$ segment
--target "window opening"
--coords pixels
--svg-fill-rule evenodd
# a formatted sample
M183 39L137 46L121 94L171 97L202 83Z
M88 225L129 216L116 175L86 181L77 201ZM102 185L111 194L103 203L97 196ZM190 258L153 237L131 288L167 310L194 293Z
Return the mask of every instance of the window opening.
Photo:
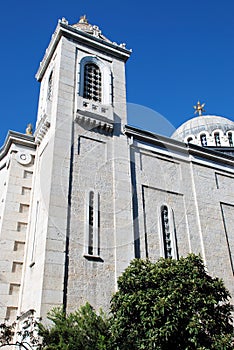
M202 134L200 137L201 142L202 146L207 146L207 139L205 134Z
M230 147L233 147L233 137L231 132L229 132L228 135L228 139Z
M192 136L191 138L190 136L187 140L188 143L191 143L193 140Z
M52 92L53 76L53 70L50 74L48 82L47 98L47 99L51 101L52 99Z
M219 133L214 133L215 142L216 146L221 146L220 136Z
M92 190L89 195L89 229L88 246L88 253L89 255L93 255L93 251L94 235L94 193Z
M101 82L101 74L100 70L98 66L92 63L88 63L85 65L84 72L84 93L83 97L97 102L101 102L101 87L102 89Z
M162 228L163 232L163 236L164 252L165 258L172 258L172 246L170 229L169 220L169 215L167 206L163 206L161 209Z

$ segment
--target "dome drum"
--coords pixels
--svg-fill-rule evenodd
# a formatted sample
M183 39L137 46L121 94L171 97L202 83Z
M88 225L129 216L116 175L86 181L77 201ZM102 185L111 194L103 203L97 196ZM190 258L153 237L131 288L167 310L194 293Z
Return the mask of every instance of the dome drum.
M183 124L173 133L172 138L187 143L192 143L200 146L217 147L234 147L234 122L226 118L217 116L206 115L193 118L189 120Z

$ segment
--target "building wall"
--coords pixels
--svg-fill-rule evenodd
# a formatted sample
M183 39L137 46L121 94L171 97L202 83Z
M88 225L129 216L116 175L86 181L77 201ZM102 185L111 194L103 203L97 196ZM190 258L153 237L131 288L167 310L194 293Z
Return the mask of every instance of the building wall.
M44 73L40 76L41 86L37 126L35 136L38 144L31 214L32 218L28 238L24 275L24 284L21 295L20 308L22 313L32 308L43 318L52 307L67 303L68 310L75 309L87 299L96 307L104 306L107 310L110 296L116 289L116 276L120 274L134 255L133 246L124 243L125 230L123 218L127 224L128 230L132 235L131 214L131 186L129 174L129 153L126 139L121 132L122 125L126 122L125 64L123 60L92 46L88 47L81 41L72 40L68 37L62 36L53 53ZM82 60L86 56L98 58L102 67L113 77L108 92L112 94L109 103L100 106L94 103L86 108L90 101L82 103L83 99L80 95L80 80ZM92 189L98 195L100 202L100 256L96 257L85 256L85 213L87 206L84 198ZM52 99L47 99L48 80L53 70ZM127 209L125 203L126 197L129 197ZM121 168L115 162L122 163Z
M131 149L133 168L133 176L135 180L135 197L133 201L136 213L135 236L139 235L138 248L140 257L148 257L152 260L157 260L160 256L164 256L163 250L162 227L160 209L164 204L174 212L169 224L176 238L178 257L185 256L189 253L193 252L201 255L210 274L222 278L233 296L234 295L233 282L233 244L231 222L233 222L233 204L234 198L232 187L234 172L232 162L228 165L218 161L218 156L216 162L210 160L204 152L203 158L191 155L190 151L184 152L175 152L167 148L163 148L134 140Z
M15 140L9 147L8 153L0 159L1 165L0 176L1 198L1 206L0 210L1 214L0 221L1 225L0 236L1 253L0 258L0 298L1 302L0 315L1 320L7 319L11 320L15 320L18 310L18 303L21 284L25 247L26 236L29 220L29 213L32 183L32 179L34 168L34 150L33 143L27 147L21 144L20 140ZM10 144L9 140L5 148Z
M117 279L134 257L149 258L153 261L165 255L164 246L162 208L167 207L172 246L172 257L177 258L193 252L202 256L210 274L223 278L233 296L233 263L234 245L232 226L234 202L233 187L233 162L231 158L193 145L186 146L182 143L145 132L124 126L127 120L126 110L125 62L130 54L115 45L106 44L90 37L76 38L74 32L63 24L58 26L40 67L37 76L41 84L35 139L21 140L23 135L0 155L0 215L1 241L0 276L1 318L13 318L32 309L36 310L36 315L45 318L51 307L64 305L69 313L88 301L96 308L108 310L110 298L117 289ZM108 84L104 86L105 102L99 103L83 98L81 91L82 62L87 58L100 65L104 79ZM25 152L31 155L29 163L19 156Z

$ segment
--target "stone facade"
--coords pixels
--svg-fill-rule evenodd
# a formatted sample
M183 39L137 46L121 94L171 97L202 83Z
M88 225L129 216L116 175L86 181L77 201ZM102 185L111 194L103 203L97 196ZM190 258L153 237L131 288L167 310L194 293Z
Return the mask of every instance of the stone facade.
M0 264L0 301L1 299L0 315L1 321L6 318L15 319L17 314L23 268L24 256L27 230L30 220L29 216L30 206L30 201L32 190L32 181L34 169L35 149L34 137L13 132L9 132L4 146L0 152L0 186L1 190L0 215L0 243L1 247Z
M108 309L111 296L117 289L117 279L134 257L150 258L153 262L161 256L177 258L192 252L201 253L210 274L223 278L233 296L233 267L234 241L232 231L234 196L232 189L234 176L233 163L234 158L209 147L178 141L174 138L167 138L127 126L125 72L125 64L131 53L123 44L118 45L103 36L99 28L89 24L83 17L76 25L71 25L64 19L59 22L37 73L37 78L41 84L36 127L34 136L10 133L0 153L0 183L2 198L0 205L0 235L1 251L0 268L1 318L14 319L16 315L22 315L32 309L36 310L36 315L45 318L51 307L63 305L71 312L88 300L95 308Z

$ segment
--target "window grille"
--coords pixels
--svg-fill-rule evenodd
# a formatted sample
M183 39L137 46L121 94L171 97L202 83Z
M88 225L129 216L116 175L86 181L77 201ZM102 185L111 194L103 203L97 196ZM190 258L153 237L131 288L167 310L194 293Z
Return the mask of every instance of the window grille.
M164 253L165 258L172 258L172 246L170 228L169 217L168 208L167 206L163 206L161 209L162 228L163 235Z
M99 193L98 193L94 191L90 191L88 194L87 203L87 222L86 239L85 237L86 245L85 243L86 249L85 254L87 254L90 256L96 257L100 255L100 219L99 198Z
M88 232L89 230L88 245L88 253L89 255L93 255L94 236L94 193L92 190L89 194L89 220L88 218L89 223L89 227Z
M98 66L92 63L88 63L85 65L84 72L84 92L83 97L97 102L101 102L101 97L102 99L101 93L102 85L101 78L101 74L100 70Z

